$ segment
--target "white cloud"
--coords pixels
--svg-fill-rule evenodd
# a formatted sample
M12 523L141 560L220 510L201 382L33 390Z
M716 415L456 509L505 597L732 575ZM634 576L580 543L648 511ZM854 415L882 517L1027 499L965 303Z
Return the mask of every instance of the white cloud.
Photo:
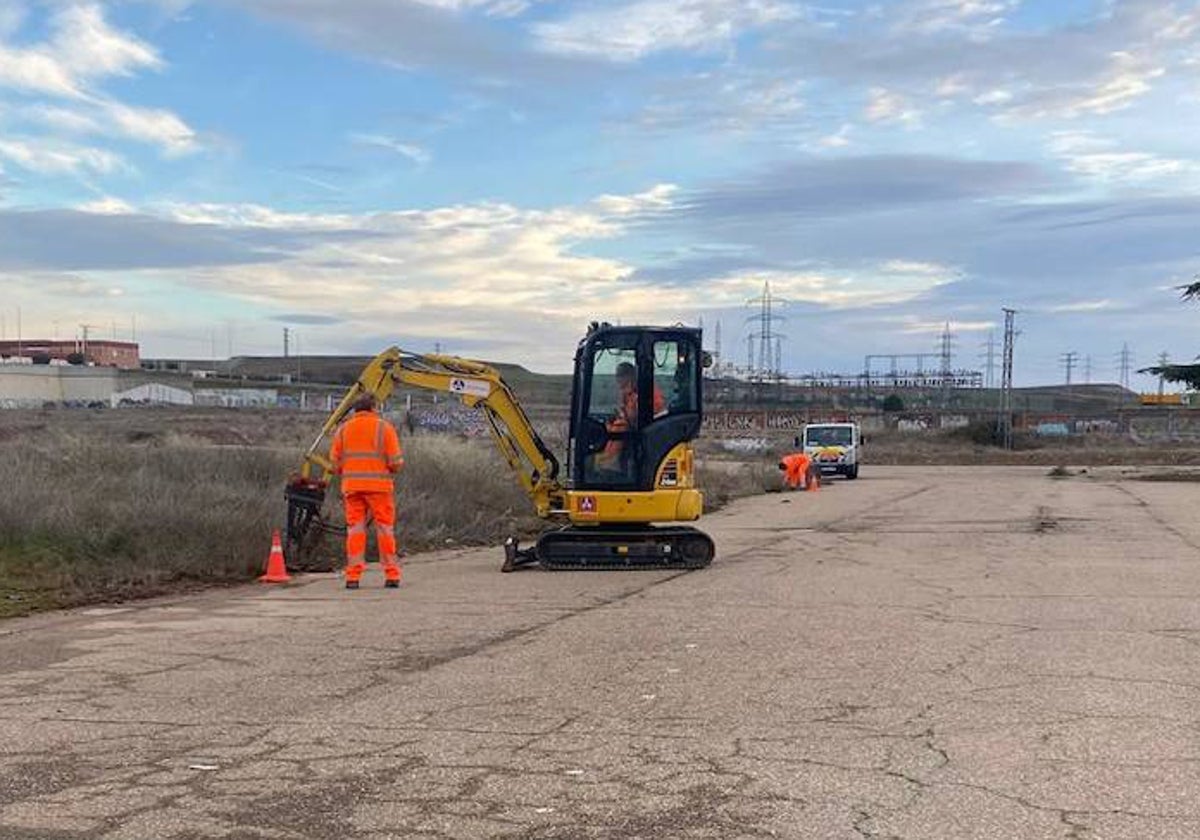
M179 204L141 210L191 224L254 235L283 233L287 242L302 242L300 250L265 264L195 267L169 274L175 282L241 301L257 312L319 313L339 318L338 335L430 335L444 341L493 339L497 323L550 331L544 342L570 343L581 326L598 317L624 321L672 322L692 318L696 312L740 307L769 280L777 294L792 301L841 311L910 301L959 278L958 270L929 262L891 259L855 267L786 271L748 270L717 274L683 284L664 283L649 275L640 276L636 265L624 259L588 254L587 247L628 234L646 215L673 212L675 187L662 183L637 194L600 196L579 206L529 210L500 202L462 205L423 210L354 214L287 213L259 205ZM102 199L85 207L91 212L130 212L120 200ZM526 361L540 353L527 342L516 340Z
M942 334L948 327L951 333L970 332L985 332L995 329L997 325L995 321L968 321L956 320L928 321L906 318L901 329L902 333L913 334Z
M114 134L157 146L170 155L190 154L198 149L197 135L194 130L175 114L167 110L135 107L112 101L103 104L101 110L109 118Z
M189 154L200 149L196 132L176 115L168 110L136 107L110 100L96 100L69 106L41 104L19 109L16 113L23 118L65 134L116 137L157 146L168 156Z
M1097 78L1083 80L1077 85L1044 87L1015 100L1011 105L1005 99L1005 116L1021 118L1062 118L1071 119L1091 114L1103 115L1126 109L1150 92L1153 81L1163 76L1166 70L1162 65L1143 56L1126 51L1117 51L1110 54L1107 69Z
M604 5L573 13L562 19L535 24L533 31L543 49L560 54L594 56L620 62L634 61L652 53L673 50L709 51L726 47L745 31L796 18L802 14L798 6L778 0L637 0L620 5Z
M917 0L903 8L895 24L897 30L933 33L949 30L966 30L978 36L1003 23L1006 15L1020 5L1020 0Z
M530 8L534 0L414 0L420 4L436 8L459 12L479 9L491 16L498 17L515 17L521 15Z
M627 196L613 195L602 195L594 201L595 206L604 213L616 216L626 216L649 212L660 212L670 209L673 205L672 198L678 190L678 186L671 184L659 184L644 192Z
M93 85L105 79L130 76L141 70L160 70L164 63L155 48L131 34L112 28L105 20L102 7L95 3L61 5L46 20L50 34L43 42L17 47L0 41L0 86L62 102L37 102L20 110L18 114L59 134L107 136L155 145L169 155L185 154L198 149L197 134L177 115L165 109L139 107L119 102L99 92ZM42 162L56 153L35 156ZM47 141L52 146L59 142L54 136ZM31 155L21 155L21 160L33 160ZM6 35L0 28L0 39Z
M128 203L115 197L105 196L105 197L77 205L76 209L84 212L103 215L124 215L134 213L134 208Z
M1182 176L1193 180L1200 172L1200 161L1162 157L1148 152L1121 151L1115 141L1087 132L1064 131L1052 134L1049 143L1050 152L1060 159L1068 170L1093 180L1109 183L1143 184L1162 179L1170 179L1170 183L1177 187Z
M112 29L105 20L101 6L93 4L67 5L56 13L52 20L54 34L45 50L77 79L88 79L131 75L136 69L161 69L163 62L155 49L131 34Z
M818 140L818 144L825 148L843 148L851 144L849 134L853 127L851 123L843 123L836 132L823 137Z
M965 80L965 75L961 73L957 73L937 80L934 90L936 96L943 98L953 98L970 92L971 88L970 84Z
M772 129L784 129L798 124L806 106L803 94L806 83L793 77L763 74L726 65L720 69L671 78L656 85L647 103L641 107L635 121L613 120L618 127L634 124L649 131L676 130L692 133L759 133Z
M415 144L401 141L385 135L356 133L350 135L351 141L360 145L370 146L387 150L404 156L419 166L425 166L431 162L432 156L427 149Z
M831 309L848 309L905 303L918 298L939 287L955 282L961 275L954 269L936 264L894 260L858 269L825 269L809 271L746 271L711 279L678 291L703 300L703 305L710 308L742 307L746 300L760 293L765 283L770 283L773 294L793 303L813 304Z
M67 174L108 174L128 167L118 155L106 150L60 142L49 142L42 138L0 137L0 158L33 172L50 175Z
M1066 303L1049 307L1046 311L1057 314L1064 313L1095 312L1114 308L1114 302L1109 299L1102 299L1100 300L1089 300Z
M1013 94L1007 90L1001 89L994 89L988 91L973 98L973 102L978 105L988 106L995 105L1003 105L1013 100Z
M900 123L910 127L920 124L921 114L906 97L882 87L873 87L868 92L868 101L862 115L867 121L877 123Z
M41 93L59 97L80 98L83 94L75 77L67 67L54 57L37 50L16 48L0 45L0 87L8 87L27 92Z

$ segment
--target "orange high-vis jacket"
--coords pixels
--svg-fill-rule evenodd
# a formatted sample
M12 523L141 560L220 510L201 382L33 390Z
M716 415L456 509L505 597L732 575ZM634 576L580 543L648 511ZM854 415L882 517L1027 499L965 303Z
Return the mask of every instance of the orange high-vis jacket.
M403 465L403 455L398 434L393 426L373 411L359 411L340 425L334 435L330 455L336 473L340 476L342 494L379 492L390 493L393 489L393 476Z

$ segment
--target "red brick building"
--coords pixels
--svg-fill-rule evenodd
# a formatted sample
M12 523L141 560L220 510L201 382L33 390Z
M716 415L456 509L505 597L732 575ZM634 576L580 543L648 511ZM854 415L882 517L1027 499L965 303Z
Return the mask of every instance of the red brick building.
M0 359L17 356L66 360L73 354L81 353L86 361L97 366L136 369L140 367L139 344L132 342L101 340L89 340L86 344L73 340L53 341L33 339L20 341L10 340L0 341Z

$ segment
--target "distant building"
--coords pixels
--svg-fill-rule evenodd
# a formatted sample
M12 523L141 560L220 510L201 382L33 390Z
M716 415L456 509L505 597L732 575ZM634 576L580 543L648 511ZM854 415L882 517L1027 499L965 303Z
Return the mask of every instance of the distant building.
M57 341L33 339L18 341L10 340L0 341L0 359L20 357L31 358L36 362L40 360L51 360L66 361L75 354L80 354L86 363L102 367L113 367L123 369L138 369L140 365L139 345L134 342L103 340L90 340L85 343L74 340Z

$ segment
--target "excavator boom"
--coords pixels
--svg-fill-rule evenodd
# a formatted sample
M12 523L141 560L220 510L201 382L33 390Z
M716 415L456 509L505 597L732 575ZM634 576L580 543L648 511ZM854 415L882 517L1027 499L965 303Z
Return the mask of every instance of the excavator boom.
M497 446L541 517L546 518L563 510L563 486L558 482L559 461L538 435L514 394L495 368L485 363L448 355L411 353L392 347L376 356L365 368L323 425L320 433L306 453L300 477L308 481L318 481L327 485L332 477L332 465L323 453L325 441L349 414L356 399L370 393L381 404L389 398L397 384L448 393L459 397L465 405L482 410Z

